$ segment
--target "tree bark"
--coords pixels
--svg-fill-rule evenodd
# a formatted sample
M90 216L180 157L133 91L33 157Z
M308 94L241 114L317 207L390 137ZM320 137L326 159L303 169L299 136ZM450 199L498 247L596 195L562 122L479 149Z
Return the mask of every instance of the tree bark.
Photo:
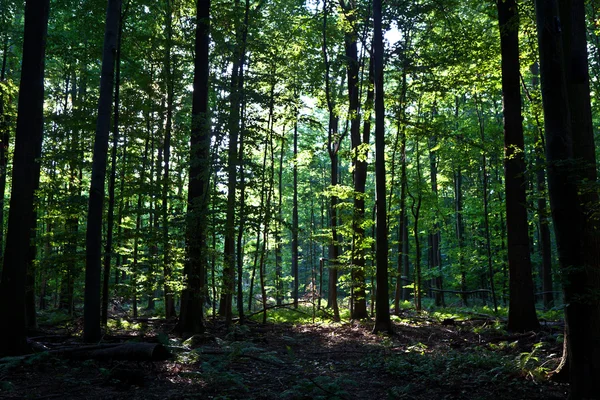
M354 193L354 210L352 222L352 286L353 291L351 313L351 319L363 319L368 317L366 305L366 293L364 273L365 264L364 259L364 231L363 224L365 213L365 203L364 198L367 170L367 150L361 146L364 142L360 132L359 87L359 75L360 69L357 46L357 35L353 30L356 24L355 10L352 2L340 1L341 5L344 10L350 29L346 29L344 41L347 64L348 110L348 118L350 122L350 131L352 154Z
M43 130L44 78L46 38L48 22L49 0L35 1L27 0L25 6L25 18L23 52L16 132L11 195L5 256L3 262L2 276L0 280L0 315L4 328L0 331L2 335L0 342L0 355L13 355L25 352L27 348L26 339L26 293L29 246L32 235L31 222L35 216L35 191L39 184L40 164Z
M535 309L535 302L529 244L527 213L524 143L521 109L519 48L518 36L519 32L519 18L516 0L497 0L502 60L502 84L504 115L504 134L505 156L504 160L506 201L507 242L509 277L509 307L508 330L522 332L540 329Z
M335 113L335 101L332 93L330 72L330 61L328 56L327 41L327 29L329 9L328 2L325 0L323 14L323 31L322 49L325 68L325 91L327 106L329 114L328 135L328 151L331 163L330 168L330 180L332 189L338 184L338 153L341 139L338 134L338 127L339 119ZM330 199L330 215L331 241L329 247L329 271L328 294L328 303L327 307L333 309L334 320L339 321L339 310L337 298L337 288L338 274L337 265L340 251L339 246L339 241L337 229L338 222L337 207L339 200L337 196L331 194Z
M227 174L228 176L224 252L223 288L219 313L226 317L226 326L230 326L232 319L232 306L235 283L235 203L237 180L238 145L240 124L240 98L243 88L239 86L240 74L240 68L245 62L246 45L249 10L249 3L247 0L243 26L236 25L236 42L233 57L233 68L230 89L230 111L228 124L229 136ZM236 6L240 1L236 0Z
M600 382L597 378L600 374L600 304L597 299L600 282L599 254L597 218L593 216L593 208L597 203L597 188L588 186L587 182L595 182L596 169L589 97L589 78L585 29L584 1L545 1L537 0L536 6L543 106L544 110L549 192L563 282L566 329L566 344L563 359L569 367L572 399L586 399L597 398L600 393Z
M164 166L162 188L162 231L163 253L163 277L164 281L163 288L164 292L165 316L168 319L176 316L174 293L171 282L172 274L171 247L169 233L169 200L171 145L172 125L174 102L174 73L171 61L171 52L173 40L172 15L172 4L171 0L166 0L166 35L165 65L167 92L166 117L164 147Z
M119 105L120 81L121 41L124 21L122 15L119 24L119 28L117 40L115 84L114 105L113 130L113 137L111 153L111 167L109 185L109 192L107 222L107 228L103 270L102 302L101 305L101 325L106 327L108 316L108 306L109 288L110 270L112 255L114 224L114 213L115 195L116 173L117 151L119 136Z
M292 222L292 256L291 265L293 282L292 285L292 295L294 308L298 308L299 286L299 277L298 260L299 256L298 251L299 244L298 239L298 226L299 222L298 215L298 113L296 110L296 118L294 122L293 153L294 158L293 175L293 199Z
M205 272L207 264L207 234L206 229L208 218L208 200L210 169L208 165L211 129L208 107L209 81L210 0L196 0L196 21L194 75L194 89L192 101L191 143L190 152L190 179L188 191L188 209L186 235L186 250L187 256L184 268L184 281L185 285L182 291L180 317L176 329L179 333L184 335L204 332L204 315L203 308L205 293Z
M89 206L87 220L86 245L86 265L84 303L84 342L96 342L101 338L100 296L102 241L103 208L105 188L106 162L108 147L115 61L121 0L108 0L105 31L98 111L92 166L92 173L89 197Z
M376 280L377 284L376 305L376 315L374 332L392 332L392 327L389 308L388 285L388 239L386 193L385 142L385 115L384 102L383 51L382 12L382 0L373 0L373 7L374 29L373 46L375 89L375 156L376 196L377 213L376 218Z

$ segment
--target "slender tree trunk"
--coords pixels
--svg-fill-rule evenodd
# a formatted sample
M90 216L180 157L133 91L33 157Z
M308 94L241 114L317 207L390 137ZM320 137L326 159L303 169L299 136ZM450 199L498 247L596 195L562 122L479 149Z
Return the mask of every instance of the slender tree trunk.
M397 316L400 310L400 299L406 300L409 296L403 296L403 291L402 287L406 286L409 274L404 270L408 268L408 262L407 251L405 254L405 245L407 245L407 234L405 237L406 219L407 174L406 171L406 134L404 126L400 127L403 121L405 114L405 109L404 102L406 97L407 83L407 60L405 60L402 77L402 83L401 98L402 100L398 133L400 144L400 161L401 165L400 180L400 190L399 209L400 207L398 238L398 252L394 307Z
M116 173L117 149L119 138L119 107L120 79L121 41L124 21L123 16L120 17L119 30L117 40L116 63L115 89L114 100L113 135L111 154L111 165L109 187L106 242L105 247L103 277L101 315L101 325L106 327L108 315L108 305L109 289L110 269L112 254L114 223L114 213L115 195Z
M335 101L332 93L330 72L330 62L328 57L327 40L327 29L329 9L328 1L324 1L322 50L325 66L325 92L329 114L328 135L328 151L331 163L330 170L331 187L335 187L338 183L338 153L340 145L340 138L338 138L338 129L339 119L336 114L335 107ZM339 200L337 196L331 194L330 201L330 214L331 242L329 248L329 272L328 295L328 303L327 307L333 309L334 320L339 321L339 310L337 298L337 288L338 274L337 267L340 250L337 228L338 223L337 218L337 205Z
M210 0L196 0L196 21L194 75L194 89L192 101L191 143L190 152L190 179L188 191L188 213L186 233L186 262L184 268L184 279L185 285L182 291L180 317L176 329L179 333L184 335L204 332L204 313L203 309L205 294L205 271L207 264L206 228L208 217L208 200L210 169L208 165L211 129L208 107L209 84Z
M413 232L415 243L414 281L414 289L415 308L418 313L422 310L422 284L421 261L421 245L419 233L420 212L422 204L422 190L421 185L422 181L420 157L418 137L415 141L415 160L417 179L416 197L411 193L409 193L412 202L411 206L411 210L413 217Z
M430 248L429 252L430 256L430 266L432 270L433 277L431 282L432 288L436 289L433 294L436 306L440 307L444 305L443 281L441 259L441 229L440 225L437 221L440 217L436 216L436 220L433 226L433 231L429 234ZM437 147L437 137L434 135L430 137L429 149L430 165L430 178L431 188L436 204L438 201L437 176L437 157L434 149Z
M39 178L43 123L45 49L48 21L49 1L35 1L27 0L25 6L25 23L18 110L11 194L6 247L0 284L0 319L3 323L2 336L0 343L0 356L20 354L27 350L26 337L26 296L28 253L32 232L31 222L35 217L35 191L39 184Z
M543 130L539 119L539 115L536 115L536 121L537 133L534 137L535 147L536 184L538 196L537 205L539 232L539 249L542 261L541 271L542 289L542 297L545 310L554 306L554 300L552 270L551 236L549 224L550 224L547 203L546 176L545 164ZM530 67L533 76L532 81L532 85L535 89L539 87L539 66L537 62Z
M240 98L243 88L239 87L240 69L245 62L246 43L249 12L249 0L246 0L246 6L243 27L237 26L236 31L237 41L234 56L230 96L230 111L228 124L229 130L228 164L227 169L228 173L226 221L225 228L223 287L219 312L226 317L226 326L230 326L232 318L232 305L235 282L235 201L237 182L237 157L240 123ZM236 0L236 6L240 1Z
M364 271L365 265L363 244L365 240L363 224L365 213L365 204L364 197L367 172L366 151L361 145L368 142L369 132L363 132L363 136L366 136L367 142L363 141L360 133L359 86L359 75L360 69L357 46L357 34L350 30L345 32L345 51L347 62L347 78L349 105L348 111L350 123L350 132L352 147L352 156L354 188L354 210L352 224L353 237L352 248L352 287L353 291L351 313L352 319L362 319L367 318L365 276ZM346 3L342 0L341 2L345 12L348 23L352 26L356 25L355 11L352 2ZM372 79L372 67L369 74ZM369 93L372 97L372 88ZM370 118L370 115L365 117Z
M282 264L281 227L283 219L282 201L283 191L283 163L285 146L284 145L285 141L282 137L280 151L278 175L278 196L277 211L278 217L275 226L275 260L276 280L275 284L276 290L276 304L281 306L284 294L282 278Z
M505 177L509 280L510 292L508 329L514 331L526 331L540 329L535 310L534 288L530 256L527 214L524 143L521 109L519 48L518 36L519 32L519 17L515 0L497 0L502 60L502 84L504 115ZM491 275L492 292L494 296L494 307L496 302L492 276Z
M238 162L240 166L240 204L239 223L237 239L237 249L236 253L237 259L237 302L238 314L240 319L240 323L244 323L243 292L243 271L244 251L243 244L244 232L246 225L246 188L244 166L244 150L245 128L245 107L244 94L242 90L242 117L240 133L240 142L238 158ZM240 90L243 86L243 64L240 70Z
M298 213L298 112L296 112L296 118L294 122L293 153L294 158L293 171L293 188L292 233L292 257L291 264L293 283L292 289L293 307L298 309L299 285L299 279L298 260L299 256L298 251L299 244L298 239L299 220Z
M166 117L164 147L164 164L162 188L162 231L163 253L163 266L165 314L166 318L171 318L176 316L174 296L174 291L172 287L172 272L171 247L169 233L169 199L171 148L172 125L174 102L174 69L171 63L171 52L173 40L173 35L172 18L173 20L172 0L166 0L166 34L165 65L167 92Z
M495 283L494 279L495 273L493 266L491 243L491 237L489 221L489 193L488 163L485 146L485 128L483 112L483 108L480 104L478 97L475 97L475 103L479 128L480 138L483 148L481 160L481 171L482 191L484 210L483 208L484 224L485 245L487 264L487 271L488 281L492 294L494 309L497 313L497 301L495 293ZM485 304L487 300L485 293L481 293ZM482 278L481 286L485 286L485 278Z
M9 143L10 141L10 118L7 112L7 108L6 104L10 103L10 98L3 93L0 97L0 262L3 262L4 252L4 209L5 201L4 199L6 187ZM6 78L6 74L8 54L8 35L5 35L3 43L3 51L2 66L0 70L0 82L4 82Z
M98 112L92 166L92 173L89 197L89 207L87 221L86 244L86 266L84 304L84 342L97 342L101 337L100 300L100 282L102 247L102 232L103 208L105 188L106 162L108 147L115 61L121 0L108 0L105 31Z
M384 52L382 26L382 0L373 0L373 7L374 31L373 46L375 90L375 158L376 194L377 213L376 220L377 231L376 244L376 278L377 282L376 313L374 332L392 332L392 326L390 318L388 288L388 239L386 193L385 143L385 121L383 64Z

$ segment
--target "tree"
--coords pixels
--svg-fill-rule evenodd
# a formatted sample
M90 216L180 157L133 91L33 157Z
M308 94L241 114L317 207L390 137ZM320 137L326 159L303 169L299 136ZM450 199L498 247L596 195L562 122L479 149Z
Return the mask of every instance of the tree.
M345 53L347 61L348 109L348 117L350 121L350 133L352 148L352 155L354 192L354 213L352 223L352 277L353 295L352 318L357 319L367 318L366 296L364 270L365 266L364 257L364 230L363 225L365 214L364 207L364 201L367 171L366 153L363 144L368 145L368 132L365 132L366 138L361 137L360 130L360 121L359 106L360 96L359 77L360 67L358 58L356 26L355 7L352 1L340 0L350 27L345 33L344 39Z
M389 310L388 289L388 240L386 194L385 145L385 120L384 97L383 58L382 7L382 0L373 0L374 31L373 46L375 93L375 146L376 204L377 209L376 220L376 278L377 282L376 313L374 332L392 332L392 327Z
M521 111L519 48L518 38L519 28L517 5L515 0L497 0L502 58L502 83L504 114L505 172L506 198L506 208L510 293L508 329L515 331L527 331L540 329L535 310L534 288L531 270L526 202L524 141Z
M589 201L597 198L597 188L588 186L589 178L595 178L595 157L586 147L593 143L589 107L589 79L585 30L584 5L582 1L568 1L560 2L537 0L536 4L542 95L545 123L546 150L550 201L563 280L566 328L564 360L568 368L571 385L571 399L599 398L600 384L597 377L600 373L600 312L597 298L600 287L597 221L593 214L595 204Z
M207 257L206 232L208 208L209 176L210 119L208 114L210 19L210 0L196 0L196 28L194 74L194 87L192 113L190 159L190 179L188 191L188 214L186 236L186 244L187 258L184 271L184 287L181 300L182 304L179 321L176 330L182 334L192 334L204 332L203 309L205 290L205 276Z
M25 4L25 18L22 65L13 164L12 186L5 256L0 284L0 317L4 323L0 343L0 355L16 355L27 351L26 334L26 291L28 270L32 267L29 263L29 247L35 225L29 223L35 220L35 192L39 185L40 169L39 159L41 155L43 130L44 78L46 41L49 11L49 0L41 1L27 0Z
M105 182L109 135L115 61L121 4L121 0L108 0L105 29L100 88L100 96L98 102L98 113L92 163L92 174L89 197L86 238L86 264L84 310L84 342L96 342L101 338L100 321L100 282L102 247L103 208L105 188Z

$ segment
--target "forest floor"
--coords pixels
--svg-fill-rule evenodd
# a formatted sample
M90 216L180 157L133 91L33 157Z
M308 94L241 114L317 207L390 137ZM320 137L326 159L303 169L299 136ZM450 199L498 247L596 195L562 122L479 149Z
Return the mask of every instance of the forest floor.
M0 399L340 399L567 399L568 385L550 382L544 377L560 360L562 327L560 323L546 323L541 332L512 335L503 330L503 321L478 314L449 315L419 314L407 310L399 317L394 317L393 335L372 334L370 322L314 323L307 321L300 323L281 322L264 324L252 321L227 331L221 321L207 321L207 333L185 341L168 334L173 327L171 322L155 319L121 320L103 340L107 342L162 342L173 355L170 359L159 361L75 360L45 352L21 359L0 359ZM79 335L81 320L67 326L42 326L33 341L50 349L82 346Z

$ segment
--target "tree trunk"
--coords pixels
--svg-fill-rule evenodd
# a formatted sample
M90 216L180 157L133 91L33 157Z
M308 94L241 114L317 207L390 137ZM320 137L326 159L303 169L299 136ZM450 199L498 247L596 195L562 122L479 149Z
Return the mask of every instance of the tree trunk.
M283 163L285 146L284 145L285 141L282 137L280 152L278 174L278 192L277 213L278 217L275 226L275 268L276 272L275 287L276 291L275 296L277 305L281 305L284 295L282 277L282 262L281 229L283 218L282 202L283 192Z
M519 49L519 19L516 0L497 0L502 60L502 84L504 115L504 134L505 156L504 160L505 178L508 264L509 272L509 306L508 329L512 331L527 331L540 329L535 310L535 300L529 246L527 212L524 143L521 108ZM496 302L492 275L491 280L495 308Z
M327 0L324 1L322 50L325 66L325 91L327 106L329 113L328 136L328 151L331 163L330 170L331 187L335 187L338 183L338 153L340 145L340 139L338 136L338 127L339 119L336 114L335 107L335 102L331 88L330 63L328 56L327 41L327 29L329 8ZM337 211L338 197L334 195L330 195L330 214L331 242L329 248L329 272L328 295L328 303L327 307L333 309L334 321L339 321L339 309L337 299L337 284L338 276L337 265L340 251L339 246L339 241L337 229Z
M598 222L592 211L597 203L597 188L587 186L585 182L595 182L596 178L593 136L591 121L584 8L584 1L538 1L536 6L543 104L544 110L549 192L560 264L563 276L566 330L566 344L563 359L569 367L572 399L586 399L597 398L600 392L600 382L597 378L600 374L600 312L596 294L600 288L599 250L597 228Z
M245 107L244 94L242 90L242 115L239 141L240 143L239 148L238 161L240 168L240 202L239 223L237 239L237 249L236 253L237 261L237 302L238 314L240 319L240 323L244 323L243 294L243 269L244 253L243 242L246 219L246 188L244 166L244 150L245 128ZM243 64L240 69L240 78L239 85L240 91L243 87Z
M292 252L291 269L293 282L292 285L292 295L294 308L298 308L299 288L299 277L298 260L299 256L298 251L298 228L299 221L298 214L298 112L296 112L296 118L294 122L293 153L294 158L293 171L293 188L292 233Z
M235 46L232 75L230 89L230 111L228 125L229 131L228 160L227 171L228 175L226 221L225 226L224 260L223 277L223 290L221 295L220 314L226 317L226 326L230 326L232 318L232 305L235 282L235 200L237 181L238 142L240 125L240 97L244 87L239 87L240 73L240 68L245 63L245 59L249 5L249 1L247 0L243 27L236 26L236 42ZM240 1L236 0L236 6Z
M438 290L433 293L435 300L435 304L438 308L444 305L443 282L441 260L441 228L438 221L439 216L436 216L436 221L433 226L433 231L429 234L430 248L429 252L430 258L430 266L432 270L433 277L431 283L432 287ZM436 205L438 201L437 176L437 157L434 149L437 147L437 138L434 133L430 138L429 148L430 166L430 178L431 188L435 201Z
M485 245L487 265L487 273L488 281L492 294L493 303L495 312L497 312L497 300L495 292L495 272L493 266L491 243L491 236L489 220L489 191L488 164L485 146L485 129L483 112L483 108L480 104L479 98L475 97L475 103L479 127L480 139L483 146L481 160L481 173L483 206L484 227ZM485 278L483 273L481 283L482 287L485 286ZM485 292L482 293L484 304L487 301Z
M422 204L422 193L421 184L422 180L421 171L420 156L418 138L415 141L415 159L417 179L417 192L416 197L410 193L409 194L412 200L411 209L414 221L413 222L413 232L415 243L414 279L413 287L415 308L418 313L422 310L422 284L421 261L421 249L419 233L420 212Z
M546 174L545 165L543 131L538 115L536 113L536 123L537 133L534 137L535 147L536 183L538 196L537 205L539 233L539 249L542 262L541 269L542 291L542 296L544 307L547 310L554 306L554 300L552 270L552 263L550 223L547 206ZM537 62L532 65L530 69L533 75L532 84L534 88L539 88L539 66Z
M25 352L27 348L26 339L26 296L28 251L32 234L31 223L35 215L35 192L39 183L40 159L43 133L44 73L46 40L48 21L49 1L35 1L27 0L25 6L25 18L23 52L14 156L11 195L5 256L3 262L2 276L0 282L0 319L3 323L2 338L0 342L0 355L13 355Z
M115 195L116 173L117 149L119 138L119 104L120 80L121 41L124 21L122 16L119 23L119 30L117 40L116 63L115 89L114 100L113 139L111 153L111 166L109 186L108 212L107 215L107 228L104 261L101 313L101 325L106 327L108 316L108 305L109 289L110 269L112 254L114 223L114 213Z
M166 33L165 66L167 91L166 116L164 147L164 164L162 188L162 231L163 253L163 265L165 317L168 319L176 316L174 296L174 290L172 287L172 272L171 249L169 234L169 200L171 147L172 125L174 102L174 72L171 63L171 52L173 41L173 30L172 25L173 13L171 0L166 0Z
M188 210L186 234L186 262L184 268L184 279L185 285L182 291L180 317L176 329L181 335L201 333L205 330L203 308L205 292L205 273L207 262L206 232L208 208L208 194L210 171L208 163L210 159L209 154L211 126L208 110L209 78L210 8L210 0L196 0L196 9L195 55L194 68L194 89L192 101L191 143L190 152L190 172L188 194Z
M106 162L108 147L116 49L121 0L108 0L104 42L97 124L93 154L91 183L89 197L89 206L87 220L86 245L86 266L84 304L84 342L96 342L101 338L100 299L100 282L102 247L102 232L103 208L105 188Z
M377 284L376 305L376 315L374 332L392 332L392 326L390 318L388 288L388 232L387 223L385 149L385 123L383 66L384 52L382 26L382 0L373 0L374 33L373 46L375 93L375 166L376 188L376 205L377 209L376 222L377 229L376 236L376 280Z
M0 97L0 262L3 262L4 252L4 206L5 202L4 197L6 189L9 141L10 143L10 117L8 114L7 109L11 99L3 93ZM3 51L2 66L0 70L0 83L5 81L6 77L6 68L8 56L8 41L9 37L5 34L3 45Z
M369 132L363 132L363 138L360 133L359 86L359 75L360 69L357 46L357 34L351 30L347 30L345 34L345 53L347 61L347 79L349 104L348 115L350 122L350 133L352 149L352 157L354 189L354 210L352 224L352 269L351 273L352 279L351 283L353 291L351 313L351 319L363 319L368 317L366 302L364 247L365 235L363 225L365 214L365 205L364 196L366 184L367 168L367 151L360 145L364 143L368 144ZM352 2L346 3L342 0L342 6L346 14L347 22L352 26L356 25L355 10ZM369 89L367 101L372 100L372 89ZM369 75L372 81L372 68L370 68ZM370 115L366 115L365 119L370 119ZM367 109L373 105L367 104ZM370 126L365 127L370 130ZM367 141L362 140L366 137Z

